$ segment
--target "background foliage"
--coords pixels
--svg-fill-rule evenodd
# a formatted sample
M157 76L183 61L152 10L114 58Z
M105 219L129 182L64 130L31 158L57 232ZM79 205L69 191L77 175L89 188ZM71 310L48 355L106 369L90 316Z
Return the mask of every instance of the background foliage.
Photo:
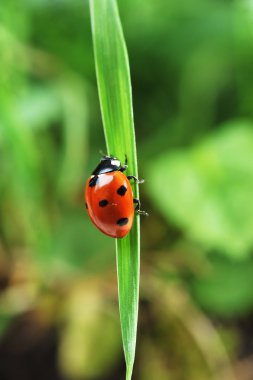
M253 179L253 107L252 69L253 65L252 4L248 1L199 1L118 1L130 59L140 176L147 179L141 190L142 206L150 213L150 217L142 221L141 282L139 328L134 379L146 380L251 379L253 347L252 327L253 311L252 279L253 275L253 214L252 201ZM83 206L83 188L87 177L98 161L100 149L105 150L96 86L88 3L80 0L26 0L22 2L11 0L0 5L0 151L1 165L0 188L0 332L0 377L7 380L54 379L121 379L125 376L118 315L114 248L113 241L95 230L88 219Z

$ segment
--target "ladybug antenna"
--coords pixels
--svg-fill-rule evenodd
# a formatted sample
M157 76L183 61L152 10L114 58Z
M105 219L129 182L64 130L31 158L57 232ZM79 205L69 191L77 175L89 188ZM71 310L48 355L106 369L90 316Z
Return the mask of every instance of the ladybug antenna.
M99 153L102 157L102 159L116 159L116 157L115 156L111 154L110 156L110 154L106 154L101 150L99 150ZM125 156L126 158L126 155Z
M99 154L103 157L100 159L107 159L113 157L109 155L104 153L102 150L99 150Z

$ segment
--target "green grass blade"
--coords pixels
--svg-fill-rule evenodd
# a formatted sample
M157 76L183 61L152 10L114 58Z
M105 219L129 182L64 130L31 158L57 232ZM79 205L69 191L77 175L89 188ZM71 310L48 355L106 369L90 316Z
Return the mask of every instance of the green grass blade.
M100 102L106 142L108 153L115 155L123 161L126 153L128 159L128 174L138 175L132 105L130 75L127 51L117 6L116 0L90 0L91 18L96 70ZM139 241L140 237L139 230L139 219L137 216L131 231L126 238L116 240L117 264L120 314L123 345L127 369L127 380L131 379L135 353L138 311L139 287L139 254L140 250ZM138 198L138 186L133 185L134 196Z

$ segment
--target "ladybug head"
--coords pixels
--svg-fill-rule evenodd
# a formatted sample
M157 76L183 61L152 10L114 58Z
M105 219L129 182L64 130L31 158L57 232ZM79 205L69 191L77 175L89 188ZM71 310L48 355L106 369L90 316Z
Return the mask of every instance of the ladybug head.
M92 174L95 175L103 174L104 173L111 172L115 171L120 170L121 166L120 160L115 157L111 156L106 156L106 155L102 157L100 162L99 164L93 172Z

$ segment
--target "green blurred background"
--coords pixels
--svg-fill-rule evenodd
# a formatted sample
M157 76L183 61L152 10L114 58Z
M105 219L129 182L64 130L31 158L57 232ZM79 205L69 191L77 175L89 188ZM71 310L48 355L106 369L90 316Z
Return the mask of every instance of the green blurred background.
M140 311L134 380L253 380L253 64L253 8L250 0L173 0L120 0L119 7L130 58L140 177L147 179L141 190L142 208L149 212L149 218L142 218ZM114 242L94 228L86 214L83 199L83 190L86 179L99 160L99 151L105 148L96 84L88 5L87 0L5 0L0 7L0 237L0 380L123 380L125 371L119 323Z

